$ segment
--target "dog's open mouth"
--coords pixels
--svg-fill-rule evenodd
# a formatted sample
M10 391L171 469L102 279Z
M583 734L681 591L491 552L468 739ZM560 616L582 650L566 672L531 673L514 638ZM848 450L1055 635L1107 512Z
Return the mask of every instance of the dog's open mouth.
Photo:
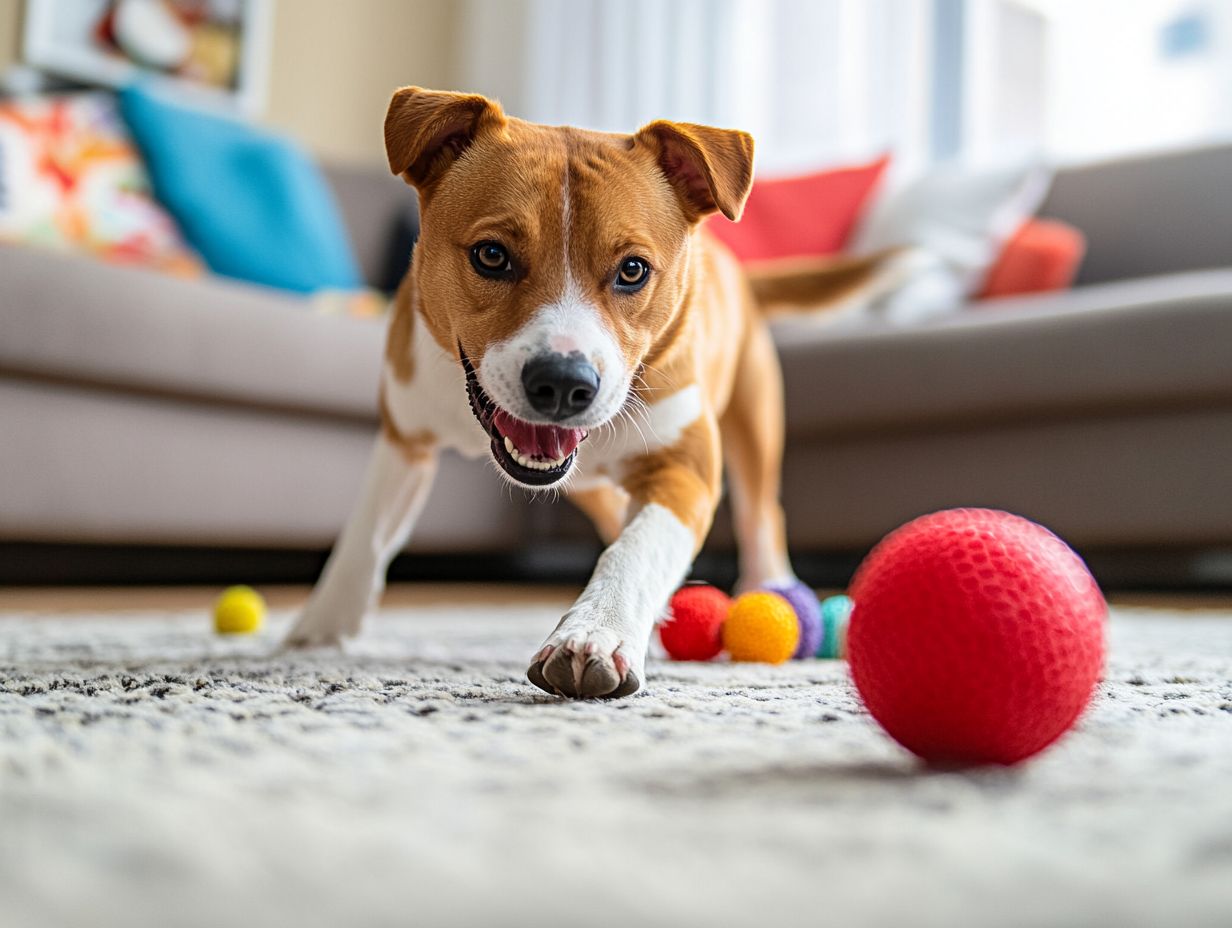
M496 462L517 482L531 486L550 486L568 474L577 456L577 447L587 436L587 430L526 422L511 415L489 398L480 385L474 368L465 352L459 344L460 357L465 371L468 395L472 412L491 439L491 453Z

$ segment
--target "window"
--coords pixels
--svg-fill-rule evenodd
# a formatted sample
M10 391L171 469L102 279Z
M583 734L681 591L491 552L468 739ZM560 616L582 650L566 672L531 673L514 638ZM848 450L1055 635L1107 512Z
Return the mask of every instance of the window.
M512 113L539 121L625 131L658 117L743 127L757 136L761 172L781 173L893 151L899 167L953 159L992 161L1041 154L1060 162L1232 138L1232 3L1216 0L657 0L468 0L462 85L500 97Z

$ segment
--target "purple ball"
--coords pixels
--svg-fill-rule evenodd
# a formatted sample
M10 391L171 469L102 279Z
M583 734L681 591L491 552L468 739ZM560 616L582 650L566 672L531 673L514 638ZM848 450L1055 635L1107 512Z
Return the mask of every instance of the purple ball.
M799 644L792 658L798 660L814 657L821 643L823 628L819 602L813 590L799 580L788 583L768 585L765 589L769 592L776 593L788 601L797 616L800 631Z

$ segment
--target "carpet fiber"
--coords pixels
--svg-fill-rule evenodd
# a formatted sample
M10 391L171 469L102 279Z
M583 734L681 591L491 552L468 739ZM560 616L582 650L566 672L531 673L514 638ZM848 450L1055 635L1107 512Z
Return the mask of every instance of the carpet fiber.
M1097 702L1072 735L1023 769L938 772L921 769L862 713L841 662L807 662L782 667L654 664L649 692L617 703L568 703L546 698L522 677L527 658L559 615L559 602L502 607L453 605L383 612L347 652L281 656L271 649L286 614L260 639L212 638L204 614L64 617L0 616L0 922L7 926L186 926L307 925L534 926L939 925L1232 925L1232 615L1121 611L1113 618L1111 662Z

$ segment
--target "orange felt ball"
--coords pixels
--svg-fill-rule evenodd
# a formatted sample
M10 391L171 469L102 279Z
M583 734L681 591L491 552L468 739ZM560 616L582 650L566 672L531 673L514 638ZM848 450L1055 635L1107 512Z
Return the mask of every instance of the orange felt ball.
M679 589L670 601L668 618L659 627L659 637L665 649L674 660L710 660L722 651L722 627L732 600L721 591L709 585L691 585Z
M723 643L733 661L783 663L792 657L799 643L799 624L795 611L787 600L778 594L766 592L753 592L742 595L733 603L723 627Z

